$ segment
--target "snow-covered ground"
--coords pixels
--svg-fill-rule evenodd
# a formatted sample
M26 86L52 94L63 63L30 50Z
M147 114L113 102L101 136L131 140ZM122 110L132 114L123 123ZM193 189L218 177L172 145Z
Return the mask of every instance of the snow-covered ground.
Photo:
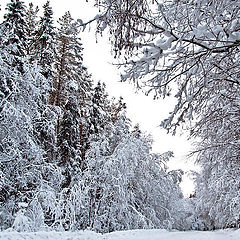
M156 230L133 230L129 231L115 232L107 234L98 234L90 231L68 232L43 232L29 233L7 232L0 232L0 239L3 240L240 240L240 230L221 230L212 232L208 231L203 232L197 231L180 232L178 231Z

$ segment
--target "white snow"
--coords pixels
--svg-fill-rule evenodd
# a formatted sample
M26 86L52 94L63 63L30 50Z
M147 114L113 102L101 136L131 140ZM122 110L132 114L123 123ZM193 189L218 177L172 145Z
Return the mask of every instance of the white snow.
M172 37L170 37L167 39L161 39L157 40L156 45L162 49L162 50L166 50L171 47L172 42L175 38L171 36Z
M76 91L78 91L78 83L76 81L72 80L71 82L70 80L69 87L75 90Z
M109 240L239 240L240 238L240 230L228 230L212 231L214 232L208 231L191 231L181 232L177 231L157 230L131 230L133 231L117 232L112 233L108 234L105 234L106 239Z
M19 202L18 205L19 208L27 208L28 207L28 203L23 202Z
M28 233L24 232L20 233L17 232L7 231L0 232L0 239L3 240L240 240L240 230L235 230L231 229L214 231L188 231L184 232L174 231L170 231L159 229L153 230L134 230L114 232L106 234L101 234L90 231L66 232L53 232L55 231L48 232L44 232Z
M53 231L47 232L20 232L22 233L15 232L11 232L3 231L5 232L0 232L0 240L104 240L103 235L90 231L68 232L57 232Z

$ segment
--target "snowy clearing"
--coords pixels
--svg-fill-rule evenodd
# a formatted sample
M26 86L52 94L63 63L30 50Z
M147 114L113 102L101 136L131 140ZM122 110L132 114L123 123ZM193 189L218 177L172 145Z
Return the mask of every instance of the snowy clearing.
M68 232L45 232L27 233L9 232L5 231L0 233L0 239L3 240L65 240L240 240L240 230L231 230L207 231L190 231L186 232L172 231L163 230L159 229L160 230L137 230L114 232L106 234L100 234L90 231Z

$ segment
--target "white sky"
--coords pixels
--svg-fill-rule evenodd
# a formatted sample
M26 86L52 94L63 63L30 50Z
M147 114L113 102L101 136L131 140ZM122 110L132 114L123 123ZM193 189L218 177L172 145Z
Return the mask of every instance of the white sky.
M162 120L167 117L173 106L173 100L152 100L151 97L147 97L141 93L136 94L133 86L127 83L120 83L119 71L111 64L114 60L110 53L111 48L107 36L102 38L98 37L98 44L96 41L94 30L94 26L92 25L92 31L88 31L88 27L81 35L84 51L84 64L92 75L94 80L98 81L99 80L104 81L107 85L107 90L110 95L117 97L122 96L127 104L127 110L129 118L134 122L132 124L139 123L142 130L153 135L154 143L153 148L154 152L163 152L171 150L174 151L175 157L168 164L170 169L183 169L185 172L196 168L192 162L186 160L185 156L188 152L190 148L190 144L187 141L185 136L173 136L166 134L166 130L161 130L158 126ZM54 16L57 18L61 17L66 11L70 11L72 16L76 19L80 18L84 21L91 19L98 11L93 6L93 0L89 0L87 4L85 0L50 0L54 12ZM183 183L181 185L185 196L188 196L193 190L193 184L186 175L184 177ZM26 5L30 2L40 7L47 1L43 0L25 0ZM6 5L11 0L0 0L2 10L0 13L0 17Z

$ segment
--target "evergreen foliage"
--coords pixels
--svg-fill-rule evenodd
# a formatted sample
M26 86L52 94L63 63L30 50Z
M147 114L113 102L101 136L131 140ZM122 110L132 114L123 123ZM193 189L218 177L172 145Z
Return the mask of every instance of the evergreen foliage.
M44 3L43 10L43 15L40 19L37 26L34 44L33 46L34 58L42 68L42 73L45 78L51 80L51 84L53 80L53 72L52 70L54 61L55 47L55 35L56 35L53 18L53 12L49 1L47 1L45 5Z

